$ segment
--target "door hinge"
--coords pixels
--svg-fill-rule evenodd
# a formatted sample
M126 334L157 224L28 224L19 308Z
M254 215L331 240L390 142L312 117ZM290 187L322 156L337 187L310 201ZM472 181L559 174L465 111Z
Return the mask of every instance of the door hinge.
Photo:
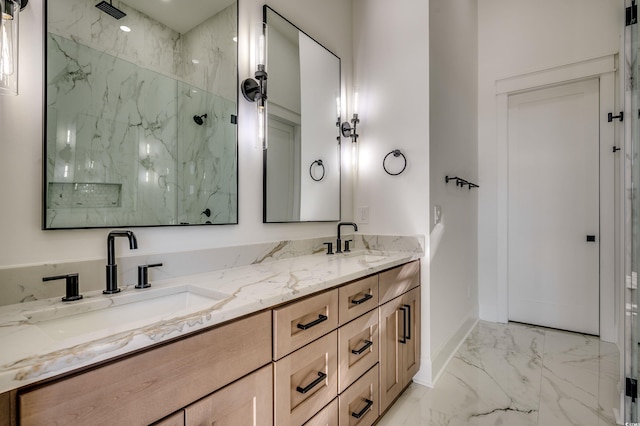
M635 402L637 395L637 381L638 380L627 377L626 379L625 390L625 395L632 398L632 402Z
M612 113L608 113L608 122L612 122L614 118L615 119L620 119L618 120L622 122L624 117L624 115L622 111L617 116L613 116L613 114Z
M626 8L626 26L629 26L637 23L637 7L635 3L635 0L633 0L631 6Z

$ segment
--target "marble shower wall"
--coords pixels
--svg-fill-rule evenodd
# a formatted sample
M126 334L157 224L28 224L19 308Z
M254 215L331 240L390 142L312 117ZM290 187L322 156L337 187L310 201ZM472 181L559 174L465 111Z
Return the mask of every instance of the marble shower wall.
M119 29L120 22L101 12L90 2L83 0L50 0L47 47L47 190L48 194L46 226L52 228L137 225L162 225L184 223L237 223L237 164L235 116L236 106L236 6L231 6L182 35L122 4L115 4L127 13L126 24L133 29L128 34ZM202 126L196 125L193 116L207 114ZM210 216L201 215L209 208Z

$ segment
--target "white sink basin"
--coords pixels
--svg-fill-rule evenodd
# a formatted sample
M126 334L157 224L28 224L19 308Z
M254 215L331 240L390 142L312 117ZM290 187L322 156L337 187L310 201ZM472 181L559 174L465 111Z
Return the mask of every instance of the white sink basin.
M219 292L186 285L174 287L145 290L131 290L111 296L99 296L71 304L59 305L42 310L26 313L29 322L36 326L54 340L62 340L76 336L111 328L115 331L123 331L143 325L141 321L151 321L174 317L211 306L217 302L226 299L229 295Z

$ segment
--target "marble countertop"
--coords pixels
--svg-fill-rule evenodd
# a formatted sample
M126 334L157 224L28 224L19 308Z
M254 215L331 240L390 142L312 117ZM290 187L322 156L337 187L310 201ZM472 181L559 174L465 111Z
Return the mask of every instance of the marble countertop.
M100 291L85 293L83 300L67 303L56 298L16 304L0 307L0 393L11 390L163 342L199 330L256 312L420 258L422 253L362 251L330 256L319 254L302 256L152 282L152 288L139 290L131 286L121 286L122 292L112 296L103 295ZM156 312L150 307L164 295L181 293L183 305L170 307L158 306ZM136 312L115 310L114 307L140 300L145 302L134 305L137 310L150 310L143 318L135 317ZM86 312L99 310L115 312L113 318L98 322ZM68 334L59 331L59 324L63 323L73 331ZM134 319L122 321L132 313Z

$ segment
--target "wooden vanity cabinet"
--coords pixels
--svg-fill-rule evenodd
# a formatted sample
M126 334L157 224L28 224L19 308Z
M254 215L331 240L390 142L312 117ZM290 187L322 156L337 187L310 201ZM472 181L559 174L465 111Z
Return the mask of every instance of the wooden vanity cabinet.
M380 306L380 415L384 412L410 382L412 378L418 371L420 364L420 287L416 287L408 292Z
M197 425L281 425L366 426L373 424L410 382L420 366L420 262L415 261L285 305L231 322L103 365L50 382L0 394L0 426L53 424L68 425L121 424L166 426Z
M271 362L271 311L266 311L108 364L43 386L34 388L18 394L20 426L49 424L70 425L115 424L148 424L159 420Z
M395 298L420 285L420 261L413 261L403 265L384 271L379 274L379 297L381 305Z
M335 398L334 400L319 412L306 423L304 423L304 426L339 426L338 409L338 398Z
M339 288L339 299L338 303L339 315L339 324L343 325L369 311L377 307L379 303L378 288L378 274L355 281Z
M338 288L284 306L273 310L273 359L277 360L283 357L333 330L338 326Z
M379 413L379 388L378 367L377 365L372 368L344 392L339 397L339 420L340 426L370 426L377 420Z
M16 391L11 391L0 394L0 426L13 426L17 424L17 420L15 415L16 411L15 404L16 406Z
M329 334L277 361L274 366L274 394L275 406L274 410L275 422L278 426L303 424L337 396L337 334L335 330Z
M184 422L185 426L203 426L207 425L226 426L273 426L272 410L273 404L273 367L269 365L241 379L189 406L184 410L185 414Z
M185 410L181 410L159 421L152 424L152 426L185 426L185 413L184 415Z
M379 356L379 315L377 305L376 308L351 322L338 328L338 352L339 356L338 375L338 389L339 393L344 391L360 377L378 362Z

